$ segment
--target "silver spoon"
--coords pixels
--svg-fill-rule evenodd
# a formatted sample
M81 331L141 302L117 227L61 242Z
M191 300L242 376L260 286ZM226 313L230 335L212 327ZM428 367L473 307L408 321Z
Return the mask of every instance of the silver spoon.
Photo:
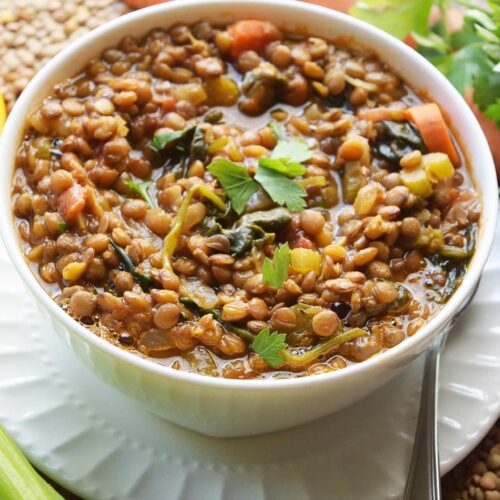
M403 500L441 500L440 468L437 429L437 407L439 364L441 351L446 341L447 335L463 312L475 296L479 282L467 301L463 304L451 323L446 329L434 342L428 349L425 362L419 413L410 467L407 479Z
M437 435L437 403L438 383L439 361L441 349L445 342L448 330L436 339L427 352L426 356L420 406L410 468L404 495L404 500L441 500L440 476L439 471L439 455Z

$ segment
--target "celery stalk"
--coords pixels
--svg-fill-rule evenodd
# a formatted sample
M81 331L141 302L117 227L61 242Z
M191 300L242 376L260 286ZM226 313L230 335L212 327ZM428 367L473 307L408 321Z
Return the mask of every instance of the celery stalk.
M64 500L52 487L41 478L4 430L0 426L0 498L8 500L23 499L50 500Z
M168 270L172 270L171 259L177 246L182 230L187 211L189 207L192 197L198 192L206 198L208 199L222 211L224 211L226 207L222 199L207 187L202 185L197 185L190 188L185 197L180 207L173 224L172 228L164 239L162 256L163 268Z
M335 350L342 344L355 339L361 336L367 335L367 331L359 328L353 328L332 337L325 341L313 347L301 354L294 354L288 349L284 350L282 353L285 360L284 365L288 366L293 369L298 369L302 367L306 367L311 363L317 360L320 356L332 353Z

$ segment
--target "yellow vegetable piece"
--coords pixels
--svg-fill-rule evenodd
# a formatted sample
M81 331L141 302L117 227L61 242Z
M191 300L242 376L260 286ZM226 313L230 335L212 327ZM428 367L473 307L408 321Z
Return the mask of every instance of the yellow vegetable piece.
M366 178L362 173L361 164L358 160L358 162L347 162L344 168L344 172L342 180L342 185L343 195L346 202L352 204L355 200L358 192L366 183Z
M425 197L429 197L432 193L432 185L426 172L423 168L419 168L412 170L401 170L400 175L404 185L414 194L418 196Z
M310 249L302 248L296 248L291 251L291 265L294 270L302 274L305 274L313 270L318 275L320 271L321 258L320 254L316 251Z
M224 201L206 186L202 185L197 185L190 188L185 197L178 211L171 229L164 239L162 257L163 269L172 270L171 259L174 253L184 226L184 221L191 201L194 195L199 192L203 196L208 199L222 211L225 211L226 207Z
M233 137L229 137L228 139L228 143L226 149L226 153L231 161L237 162L239 161L243 161L244 157L242 153L236 144Z
M41 260L43 253L44 249L44 245L40 245L33 247L27 254L27 258L32 262L38 262Z
M193 105L197 106L203 103L207 100L207 95L205 90L200 84L196 83L188 83L178 87L174 89L174 97L178 100L186 100L193 104Z
M118 135L122 137L126 137L129 131L128 127L126 125L127 123L121 116L117 115L116 120L118 125L117 127L117 131Z
M302 179L299 179L295 181L296 183L304 188L306 188L311 186L320 187L324 187L327 183L327 179L323 176L313 176Z
M213 141L207 148L208 152L210 155L214 155L222 153L229 141L229 138L226 136L221 136Z
M382 194L383 190L380 184L374 182L362 187L358 192L354 201L353 207L357 215L363 216L369 215L377 203L379 196Z
M345 248L341 245L337 244L330 244L323 249L323 255L330 256L334 262L339 262L343 260L346 256L346 252Z
M240 92L237 83L232 79L225 77L209 78L204 86L207 96L207 106L233 106L237 101L240 95Z
M64 280L72 282L77 281L81 277L82 277L86 270L88 266L84 263L76 262L68 263L64 268L62 272Z
M6 118L6 108L4 99L2 94L0 92L0 133L4 125Z
M455 172L454 168L447 154L438 152L426 154L422 158L422 166L431 182L436 182L453 176Z

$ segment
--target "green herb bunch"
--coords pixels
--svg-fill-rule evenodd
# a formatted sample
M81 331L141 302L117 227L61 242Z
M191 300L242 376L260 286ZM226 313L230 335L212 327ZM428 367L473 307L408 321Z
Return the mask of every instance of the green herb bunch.
M417 50L440 70L464 96L466 89L473 88L473 99L483 113L495 122L500 129L500 0L489 0L483 3L464 0L456 1L464 7L464 25L459 31L449 32L446 23L446 13L451 7L451 0L361 0L349 11L352 15L370 23L402 39L411 34L417 45ZM440 10L440 21L429 27L429 16L433 7Z

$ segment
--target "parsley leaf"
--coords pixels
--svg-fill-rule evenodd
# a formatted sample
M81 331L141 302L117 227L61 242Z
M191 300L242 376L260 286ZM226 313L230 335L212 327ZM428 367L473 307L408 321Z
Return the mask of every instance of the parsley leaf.
M277 159L261 157L259 160L259 166L274 170L290 177L294 177L305 174L306 168L299 163L294 163L290 162L285 159Z
M428 22L430 10L433 2L432 0L423 0L419 1L411 0L365 0L356 2L356 5L349 10L350 14L382 29L402 40L406 35L412 31L422 34L428 34Z
M293 163L301 163L307 161L312 157L312 153L309 148L306 142L300 139L295 139L288 141L280 140L274 149L271 155L271 159L285 159Z
M312 154L304 140L294 139L289 141L280 140L272 153L270 158L263 157L259 159L259 166L274 170L290 177L294 177L305 174L306 169L301 163L311 158Z
M304 199L307 195L306 191L302 187L275 170L260 166L255 177L255 178L262 186L274 202L282 206L285 205L293 212L299 212L306 207L306 203Z
M464 94L465 89L473 86L477 77L484 72L488 72L491 66L484 51L475 46L467 46L450 55L448 66L444 72L445 75L461 94Z
M58 226L61 232L62 233L67 232L69 229L69 227L67 223L63 222L59 223L58 222Z
M283 124L274 120L270 122L268 126L270 127L273 132L277 140L281 140L283 139L285 134L285 130Z
M250 176L244 166L236 164L224 158L216 158L207 168L213 176L216 177L226 192L231 202L233 209L241 216L249 199L258 189L258 185Z
M500 72L495 72L491 71L489 74L485 73L480 74L475 82L474 101L480 108L483 112L491 105L496 103L496 99L500 96Z
M500 128L500 98L497 98L496 102L495 103L490 105L486 108L485 115L491 119L496 122L497 127Z
M263 268L263 282L276 288L281 287L288 277L288 271L291 258L291 253L287 242L275 250L274 255L272 260L267 257L264 259Z
M285 342L286 334L276 332L270 333L269 329L265 328L255 338L251 345L252 350L259 355L272 367L282 364L285 360L282 351L286 349L286 344Z
M137 182L130 180L124 180L124 184L139 195L147 204L149 208L153 208L154 204L152 199L149 193L149 188L153 181Z
M185 134L185 130L177 130L179 131L167 132L168 133L160 132L155 134L152 141L150 146L154 151L158 152L162 150L169 144L181 138Z

